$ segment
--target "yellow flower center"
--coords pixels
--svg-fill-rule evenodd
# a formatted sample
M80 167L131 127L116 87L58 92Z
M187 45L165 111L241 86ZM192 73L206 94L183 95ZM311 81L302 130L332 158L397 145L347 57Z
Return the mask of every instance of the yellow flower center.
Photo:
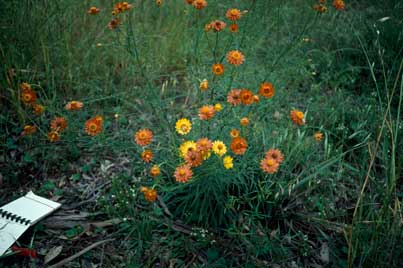
M232 9L231 11L231 15L232 15L236 16L238 13L238 12L236 9Z
M94 124L90 124L89 129L92 131L96 131L97 129L97 125L93 123Z
M186 170L182 169L179 171L179 175L182 176L184 176L186 174Z
M32 98L30 94L24 94L23 99L24 97L24 101L29 102Z
M232 58L237 60L240 59L241 56L239 52L233 52L232 54Z
M188 129L189 129L187 125L183 124L182 126L181 124L181 130L184 132L188 131Z
M302 119L304 118L304 116L303 112L299 111L296 113L297 118Z
M273 166L275 163L276 162L272 159L268 159L266 163L267 163L268 166Z

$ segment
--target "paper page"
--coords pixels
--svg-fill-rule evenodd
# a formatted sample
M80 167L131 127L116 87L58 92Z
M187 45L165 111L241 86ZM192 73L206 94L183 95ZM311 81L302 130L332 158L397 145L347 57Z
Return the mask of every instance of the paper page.
M62 205L52 201L38 196L30 192L25 196L20 198L0 208L2 209L22 217L31 221L31 225L34 224L52 212L56 209Z
M0 256L4 254L10 246L14 244L14 243L29 227L29 225L25 225L23 224L17 223L1 218L0 219Z

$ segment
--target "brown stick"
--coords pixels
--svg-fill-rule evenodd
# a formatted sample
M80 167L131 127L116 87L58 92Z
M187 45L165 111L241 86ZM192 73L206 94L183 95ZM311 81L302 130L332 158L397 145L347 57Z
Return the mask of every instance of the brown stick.
M108 239L100 241L99 241L85 248L79 252L57 263L47 267L50 268L56 268L61 267L67 263L75 259L89 251L94 248L102 244L112 241L116 239Z

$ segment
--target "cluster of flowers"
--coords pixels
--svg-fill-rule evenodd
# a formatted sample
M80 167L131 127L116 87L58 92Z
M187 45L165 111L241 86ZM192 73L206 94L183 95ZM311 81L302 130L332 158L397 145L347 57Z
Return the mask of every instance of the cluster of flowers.
M239 31L239 26L235 22L241 18L242 14L240 10L238 9L229 9L226 13L226 18L232 22L229 27L229 31L233 33L235 33ZM215 20L205 25L205 31L208 32L212 30L215 32L219 32L225 29L225 28L227 24L224 22L220 20Z
M129 10L132 8L132 5L127 2L120 2L115 4L113 9L111 13L113 15L111 16L116 16L119 14ZM108 24L108 28L111 29L115 29L120 25L122 21L120 18L116 17L114 17ZM97 7L93 6L88 9L87 13L93 15L98 14L100 11L101 10ZM163 2L157 0L157 4L161 4Z
M35 91L33 91L30 84L24 82L20 84L21 92L21 100L25 105L32 106L36 115L42 114L44 110L44 106L36 103L37 97ZM68 124L67 120L63 117L56 117L50 121L50 130L47 135L49 141L54 142L59 141L61 137L61 133L67 128ZM97 135L102 131L103 127L103 120L102 116L98 115L93 118L91 118L85 122L84 130L88 135L93 136ZM65 105L65 109L69 111L77 111L83 108L84 104L79 101L70 101ZM22 136L31 135L35 133L38 128L34 125L25 125L23 130L21 134Z
M321 13L323 13L327 11L326 2L326 0L319 0L319 2L313 6L313 9L318 12ZM345 10L345 4L343 0L334 0L332 3L333 7L338 10Z

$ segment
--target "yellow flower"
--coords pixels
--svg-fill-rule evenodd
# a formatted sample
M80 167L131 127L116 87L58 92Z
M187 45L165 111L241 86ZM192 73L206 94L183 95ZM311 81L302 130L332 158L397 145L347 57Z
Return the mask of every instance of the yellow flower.
M315 133L314 134L314 139L318 142L322 141L323 137L323 133L319 131Z
M230 156L226 156L225 158L224 156L223 162L224 166L226 169L230 169L233 168L233 158Z
M185 141L179 148L179 156L183 158L190 150L196 150L197 147L195 142L193 141Z
M223 156L227 151L226 145L221 141L218 140L213 142L212 149L215 154L219 156Z
M214 109L218 112L219 112L223 109L221 103L218 103L214 105Z
M185 135L189 133L192 127L192 126L191 122L187 119L185 118L181 118L183 119L179 119L176 123L176 125L175 127L177 132L182 135Z
M207 79L203 79L200 84L199 88L203 91L207 90L209 86L208 81Z

